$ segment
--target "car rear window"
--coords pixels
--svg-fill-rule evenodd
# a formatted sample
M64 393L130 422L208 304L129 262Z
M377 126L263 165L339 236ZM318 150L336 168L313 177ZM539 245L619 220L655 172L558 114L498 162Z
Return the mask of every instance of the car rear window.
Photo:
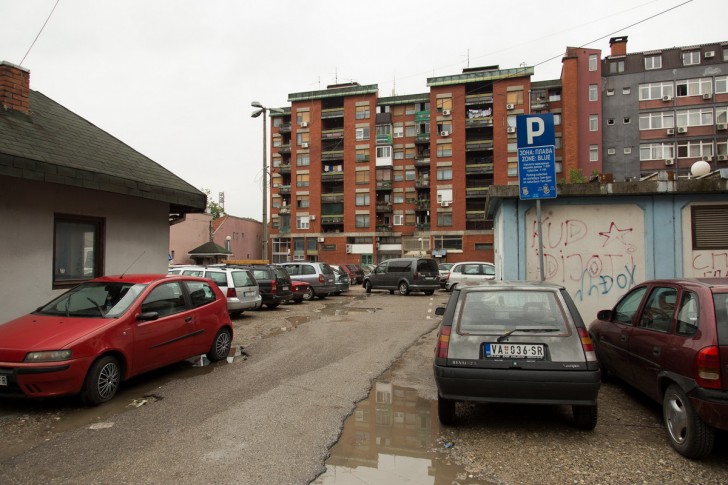
M548 291L492 290L494 291L473 291L465 293L461 296L459 306L459 321L458 332L465 334L501 334L507 331L516 329L530 331L537 333L565 333L568 328L561 305L558 301L554 292Z
M429 271L434 272L440 272L436 261L431 259L422 259L417 261L417 272Z
M261 269L255 269L254 271L253 269L254 276L256 280L267 280L267 281L271 280L271 277L268 271L269 270Z
M218 271L208 271L205 276L210 279L218 285L218 286L227 287L227 277L226 273Z
M288 280L290 278L290 274L288 273L287 269L283 268L275 268L275 273L276 271L277 278L280 278Z
M256 286L257 282L255 281L250 273L246 271L233 271L232 274L233 282L235 287Z

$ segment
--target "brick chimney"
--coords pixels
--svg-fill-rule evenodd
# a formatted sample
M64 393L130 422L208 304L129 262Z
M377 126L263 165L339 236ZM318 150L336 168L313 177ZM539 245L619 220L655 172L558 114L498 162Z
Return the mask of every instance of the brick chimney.
M29 113L30 71L24 68L5 61L0 61L0 108L7 110L13 110L27 114Z
M610 38L611 56L625 56L627 53L627 42L628 36L621 36L619 37L614 37Z

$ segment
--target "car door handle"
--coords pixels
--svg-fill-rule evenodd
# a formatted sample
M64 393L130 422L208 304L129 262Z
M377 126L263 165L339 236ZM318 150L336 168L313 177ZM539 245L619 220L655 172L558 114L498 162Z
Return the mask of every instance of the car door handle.
M620 337L620 341L625 342L627 341L627 335L621 335Z
M187 323L191 323L193 319L191 316L189 316L185 318L185 322Z
M661 353L661 347L653 347L653 351L652 352L654 356L658 356L659 357Z

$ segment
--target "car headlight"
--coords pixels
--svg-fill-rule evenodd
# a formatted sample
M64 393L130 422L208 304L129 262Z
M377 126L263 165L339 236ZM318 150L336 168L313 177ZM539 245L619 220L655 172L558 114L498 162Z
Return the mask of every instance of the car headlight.
M72 354L72 350L57 350L53 351L49 351L31 352L26 355L24 362L28 362L32 363L37 362L52 362L69 360Z

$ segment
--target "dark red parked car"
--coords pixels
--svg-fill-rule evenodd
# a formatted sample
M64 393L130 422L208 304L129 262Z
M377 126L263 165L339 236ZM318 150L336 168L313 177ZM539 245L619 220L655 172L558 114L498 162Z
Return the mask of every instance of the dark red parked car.
M671 279L647 281L635 287L622 297L612 310L601 310L589 328L604 375L610 372L662 404L664 421L672 446L685 457L698 458L709 454L713 448L715 429L728 430L728 303L728 278L705 278L701 279Z
M125 275L101 277L81 284L29 314L0 325L0 394L23 394L29 397L38 398L79 393L85 404L96 405L114 398L121 382L136 375L205 353L210 361L218 361L228 357L233 334L226 298L211 280L189 276L161 275Z

